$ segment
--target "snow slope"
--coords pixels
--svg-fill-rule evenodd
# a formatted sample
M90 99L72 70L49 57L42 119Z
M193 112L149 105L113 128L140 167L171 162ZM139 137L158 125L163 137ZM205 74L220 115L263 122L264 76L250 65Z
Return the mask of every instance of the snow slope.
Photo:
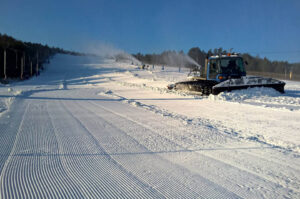
M286 94L282 95L270 89L257 88L205 97L166 90L166 86L170 83L185 79L188 71L170 67L141 70L136 66L88 57L76 57L64 55L57 55L41 76L22 82L16 82L10 85L1 85L0 90L0 149L1 153L0 164L0 190L1 198L300 198L300 137L299 133L300 109L300 82L287 82Z

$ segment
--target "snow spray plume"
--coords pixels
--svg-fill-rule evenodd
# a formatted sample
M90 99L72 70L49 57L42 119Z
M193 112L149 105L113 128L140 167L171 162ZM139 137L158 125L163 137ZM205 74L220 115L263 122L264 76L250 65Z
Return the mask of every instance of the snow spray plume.
M172 51L167 51L162 54L163 60L168 65L172 66L187 67L189 65L194 65L198 67L200 67L200 66L197 62L187 55L183 53L179 53Z
M87 51L94 55L99 56L103 58L114 59L117 61L125 62L128 63L141 64L141 62L134 57L128 53L122 50L117 48L110 44L101 42L95 42L89 46L87 50Z

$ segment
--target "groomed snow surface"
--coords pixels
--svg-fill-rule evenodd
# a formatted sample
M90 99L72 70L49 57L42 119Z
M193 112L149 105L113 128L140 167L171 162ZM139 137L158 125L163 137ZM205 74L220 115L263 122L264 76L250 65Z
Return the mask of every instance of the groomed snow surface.
M285 95L271 89L257 88L205 97L167 90L167 85L186 78L188 70L169 67L156 66L147 70L141 70L132 65L91 57L78 57L57 54L41 75L25 81L0 86L0 198L248 198L300 198L300 82L287 82Z

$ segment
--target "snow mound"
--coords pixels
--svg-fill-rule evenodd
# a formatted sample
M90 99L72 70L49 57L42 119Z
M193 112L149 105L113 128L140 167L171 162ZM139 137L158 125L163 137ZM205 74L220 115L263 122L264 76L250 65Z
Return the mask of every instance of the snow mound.
M62 90L66 90L67 88L67 84L64 80L60 85L59 83L59 88L57 89Z
M17 96L24 94L23 93L23 91L22 90L18 90L13 93L16 97Z
M10 107L14 100L16 96L19 96L23 94L23 91L21 90L16 90L12 88L8 88L7 91L9 93L4 93L6 94L11 96L12 97L1 98L0 101L0 116L10 109Z
M114 93L110 90L109 90L104 93L106 94L110 94Z
M0 103L0 116L1 114L2 113L7 110L7 101L5 100L1 100Z
M291 94L292 93L288 90L287 89L285 94L282 94L271 88L261 87L253 87L255 88L250 88L241 90L237 90L230 92L223 92L217 95L209 95L208 99L216 101L225 101L232 102L245 103L263 107L268 107L284 109L292 111L299 110L300 110L300 97L295 96Z
M281 95L280 93L275 90L271 88L259 87L256 87L252 88L245 89L239 90L237 90L229 92L223 92L217 95L211 95L210 94L209 99L215 100L228 101L243 101L249 99L256 99L264 97L277 97Z
M121 97L114 95L113 91L109 90L105 91L102 91L96 94L100 96L112 97L118 99Z

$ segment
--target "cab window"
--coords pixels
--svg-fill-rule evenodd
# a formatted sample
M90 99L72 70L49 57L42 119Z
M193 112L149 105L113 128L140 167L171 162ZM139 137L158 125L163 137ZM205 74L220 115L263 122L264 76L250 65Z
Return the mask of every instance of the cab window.
M209 79L216 79L216 77L218 74L219 73L217 61L216 59L212 59L211 61L210 59L209 74Z
M236 58L222 58L220 61L220 63L221 73L226 74L239 74L245 72L244 65L243 67L243 62L242 58L238 58L240 57Z

